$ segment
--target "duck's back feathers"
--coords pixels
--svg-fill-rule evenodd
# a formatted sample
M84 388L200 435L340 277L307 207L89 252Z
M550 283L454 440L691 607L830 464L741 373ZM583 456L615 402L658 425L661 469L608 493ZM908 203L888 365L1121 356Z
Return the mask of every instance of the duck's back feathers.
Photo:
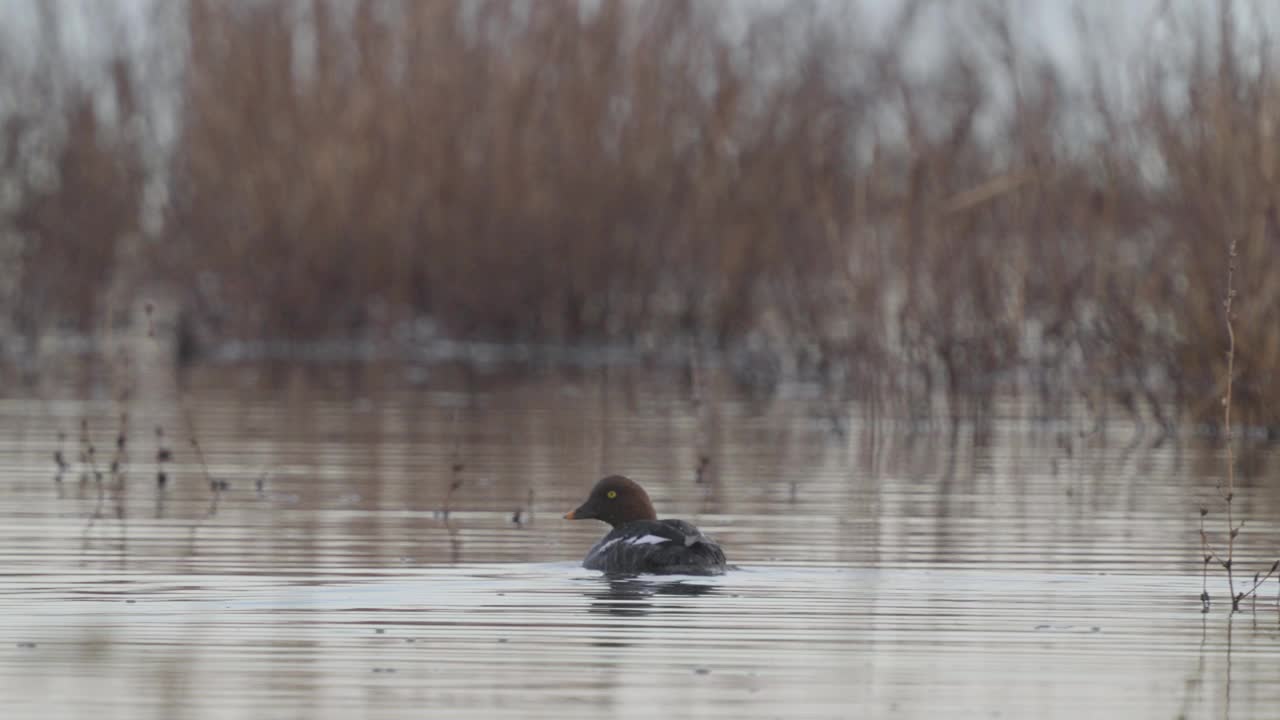
M722 574L725 569L725 555L719 546L690 523L680 520L637 520L615 528L595 545L588 554L583 564L584 568L603 571L608 574Z

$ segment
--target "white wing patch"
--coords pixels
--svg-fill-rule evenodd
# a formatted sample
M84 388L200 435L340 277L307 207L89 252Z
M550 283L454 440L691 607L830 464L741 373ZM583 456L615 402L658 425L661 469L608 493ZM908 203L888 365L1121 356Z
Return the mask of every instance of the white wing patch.
M585 563L591 563L595 559L600 557L613 545L619 542L620 538L614 538L595 547L590 551Z
M632 545L657 544L669 542L668 538L650 534L648 534L641 537L627 540L627 544Z

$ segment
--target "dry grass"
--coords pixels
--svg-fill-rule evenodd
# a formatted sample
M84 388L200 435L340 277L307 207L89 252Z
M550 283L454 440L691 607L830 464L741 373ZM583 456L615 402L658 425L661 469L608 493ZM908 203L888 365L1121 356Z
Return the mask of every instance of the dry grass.
M972 32L950 35L935 73L911 72L908 51L935 5L906 3L884 32L857 32L858 17L804 2L740 19L745 26L729 33L717 3L602 1L586 7L574 2L223 2L190 0L179 134L165 179L172 201L151 273L179 289L188 315L206 339L388 336L402 323L430 315L456 336L557 342L628 341L643 346L689 339L721 347L766 345L865 398L887 394L927 408L947 396L951 413L981 414L997 386L1036 394L1050 409L1082 394L1170 425L1184 414L1216 423L1225 361L1221 312L1226 242L1238 244L1240 305L1234 375L1237 418L1250 424L1280 424L1280 289L1275 128L1279 95L1268 48L1245 47L1224 4L1216 28L1169 19L1182 51L1155 48L1129 71L1098 65L1079 83L1018 43L1010 13L994 2L968 13ZM15 314L29 324L67 315L87 320L115 241L134 221L138 201L134 149L102 132L88 112L72 103L46 109L72 126L57 167L66 181L51 193L27 195L15 223L29 239ZM1114 75L1130 83L1124 94L1109 87Z

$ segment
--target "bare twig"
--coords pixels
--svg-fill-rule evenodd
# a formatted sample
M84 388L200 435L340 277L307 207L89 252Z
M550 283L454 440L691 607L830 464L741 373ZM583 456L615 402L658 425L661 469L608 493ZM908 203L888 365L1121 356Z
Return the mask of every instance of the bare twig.
M128 415L127 411L121 411L119 418L119 426L115 443L115 451L109 469L110 474L117 492L123 491L126 469L128 464L127 449L127 441Z
M1207 508L1201 506L1200 513L1200 536L1202 547L1202 555L1203 559L1202 570L1202 592L1200 597L1202 604L1202 612L1205 613L1209 612L1210 606L1210 596L1207 589L1207 580L1209 564L1213 557L1213 554L1210 548L1204 524L1204 519L1208 512Z
M451 481L446 496L442 513L443 519L448 520L451 510L451 504L454 493L460 489L464 483L463 473L465 466L461 459L461 443L459 421L459 413L457 409L452 412L451 425L452 444L451 459Z
M1226 455L1226 485L1225 490L1219 484L1219 490L1226 505L1227 543L1227 556L1223 565L1226 569L1233 612L1238 609L1241 598L1235 592L1233 572L1234 548L1239 529L1233 520L1234 473L1233 435L1231 421L1232 397L1234 375L1235 339L1232 312L1233 300L1235 296L1234 277L1237 254L1237 241L1233 237L1228 248L1228 264L1227 283L1224 302L1224 315L1228 336L1226 390L1222 400L1224 409L1224 436Z
M1240 593L1237 602L1250 597L1255 597L1258 591L1280 568L1280 560L1276 560L1270 567L1265 575L1259 573L1255 573L1253 583L1249 589Z
M64 432L59 431L57 436L58 438L58 446L54 454L54 458L57 469L55 477L55 482L61 482L64 475L69 468L69 464L66 460L63 450L66 436Z

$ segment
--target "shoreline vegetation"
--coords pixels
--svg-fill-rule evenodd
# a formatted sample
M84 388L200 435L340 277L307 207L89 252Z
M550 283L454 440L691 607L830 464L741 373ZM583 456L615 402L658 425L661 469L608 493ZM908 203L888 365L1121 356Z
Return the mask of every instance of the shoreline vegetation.
M491 347L518 358L531 347L566 362L633 353L741 363L749 377L795 376L824 382L836 396L928 409L945 397L952 415L987 412L996 392L1012 391L1040 402L1047 416L1080 402L1115 406L1164 428L1221 422L1227 362L1221 310L1229 244L1236 248L1235 289L1243 299L1234 327L1232 419L1243 427L1280 428L1280 238L1275 51L1247 3L1169 5L1150 21L1153 40L1124 56L1103 49L1106 27L1081 4L1076 31L1079 61L1070 72L1028 43L1013 5L905 3L876 25L841 3L791 3L731 18L699 3L563 2L189 2L154 4L148 42L114 42L124 51L87 70L65 58L56 35L65 6L35 2L41 38L34 61L0 48L0 87L12 100L0 122L0 358L22 357L50 336L98 339L136 318L144 301L171 313L175 352L184 363L276 349ZM924 42L935 58L923 72L912 53Z

